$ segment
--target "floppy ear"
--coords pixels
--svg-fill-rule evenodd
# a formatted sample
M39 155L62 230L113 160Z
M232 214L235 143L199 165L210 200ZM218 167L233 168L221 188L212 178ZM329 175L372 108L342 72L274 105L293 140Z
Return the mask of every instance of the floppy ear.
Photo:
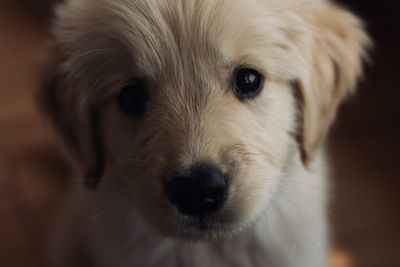
M324 141L328 131L334 119L338 107L342 100L353 90L362 71L362 63L366 56L366 49L370 45L370 41L363 29L361 22L352 14L335 6L323 4L314 6L304 11L303 17L312 28L312 38L311 45L307 45L307 51L308 77L302 77L295 83L300 91L298 94L302 108L302 124L300 136L300 143L303 161L307 166L313 159L317 150Z
M79 83L70 79L69 76L62 68L61 64L49 64L49 66L44 72L44 76L41 90L39 94L39 104L44 112L50 119L69 151L79 164L85 178L85 183L88 188L93 189L97 186L104 171L104 163L105 159L100 126L99 114L95 107L84 107L82 104L82 95L70 87L78 87Z

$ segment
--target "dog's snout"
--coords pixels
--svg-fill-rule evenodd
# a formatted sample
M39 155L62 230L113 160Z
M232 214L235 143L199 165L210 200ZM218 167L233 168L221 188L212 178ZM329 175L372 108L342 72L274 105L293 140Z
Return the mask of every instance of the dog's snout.
M228 186L227 177L221 170L214 166L213 165L202 165L194 166L185 174L172 177L167 184L167 192L171 202L175 205L180 213L191 216L203 216L218 211L223 207L228 195Z

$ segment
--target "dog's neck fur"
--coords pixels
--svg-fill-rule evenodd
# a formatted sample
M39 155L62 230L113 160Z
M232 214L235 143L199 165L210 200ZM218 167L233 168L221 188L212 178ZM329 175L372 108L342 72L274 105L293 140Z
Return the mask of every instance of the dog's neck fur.
M86 215L84 221L79 223L81 230L75 241L84 242L89 242L89 254L94 266L124 266L163 266L167 267L186 266L196 267L211 266L229 267L234 266L263 266L284 267L288 266L311 267L327 266L326 240L324 212L326 201L326 175L323 162L323 157L319 156L309 170L305 169L297 156L284 175L282 185L267 209L257 223L238 235L216 242L209 241L190 243L186 241L167 238L154 231L135 212L127 212L128 208L123 206L129 204L106 180L99 191L93 194L83 193L84 197L91 207L91 211L84 211Z

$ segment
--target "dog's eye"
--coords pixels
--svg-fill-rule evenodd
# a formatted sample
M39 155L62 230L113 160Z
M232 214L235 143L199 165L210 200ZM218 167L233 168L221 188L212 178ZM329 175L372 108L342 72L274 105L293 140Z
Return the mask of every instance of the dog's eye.
M238 69L235 74L234 81L234 89L237 95L240 99L245 99L255 97L261 91L263 83L263 77L260 73L253 69L247 68L241 68L243 69Z
M145 112L147 103L149 98L147 93L144 89L143 85L139 82L135 82L131 84L123 87L118 97L118 102L120 110L129 117L133 117L135 118L143 116Z

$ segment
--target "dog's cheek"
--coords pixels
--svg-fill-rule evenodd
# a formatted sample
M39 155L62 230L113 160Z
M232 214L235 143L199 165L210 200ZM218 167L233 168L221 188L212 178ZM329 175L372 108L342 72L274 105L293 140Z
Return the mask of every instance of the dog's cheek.
M107 175L113 177L113 179L119 179L132 180L131 173L140 173L146 164L138 159L142 152L142 147L137 145L138 130L141 126L139 121L129 119L121 113L115 103L112 103L105 108L102 120L104 121L103 125L104 145L107 152L107 160L106 169Z
M296 131L296 103L289 83L280 83L270 81L261 96L252 103L249 104L247 108L249 111L247 116L244 120L247 124L246 129L240 140L248 147L247 149L252 152L256 161L260 163L261 169L269 170L265 174L269 176L280 170L285 164L288 153L292 151L292 147L294 142L294 134ZM248 162L251 166L252 161ZM276 169L277 171L271 171Z
M237 116L241 116L241 123L247 125L241 128L246 130L237 131L242 133L240 139L248 156L241 165L241 169L233 183L233 201L243 220L252 220L265 210L279 185L290 154L292 154L296 146L293 136L293 132L295 129L295 118L296 112L294 98L288 84L271 82L260 97L252 103L248 103L245 110L238 111Z

